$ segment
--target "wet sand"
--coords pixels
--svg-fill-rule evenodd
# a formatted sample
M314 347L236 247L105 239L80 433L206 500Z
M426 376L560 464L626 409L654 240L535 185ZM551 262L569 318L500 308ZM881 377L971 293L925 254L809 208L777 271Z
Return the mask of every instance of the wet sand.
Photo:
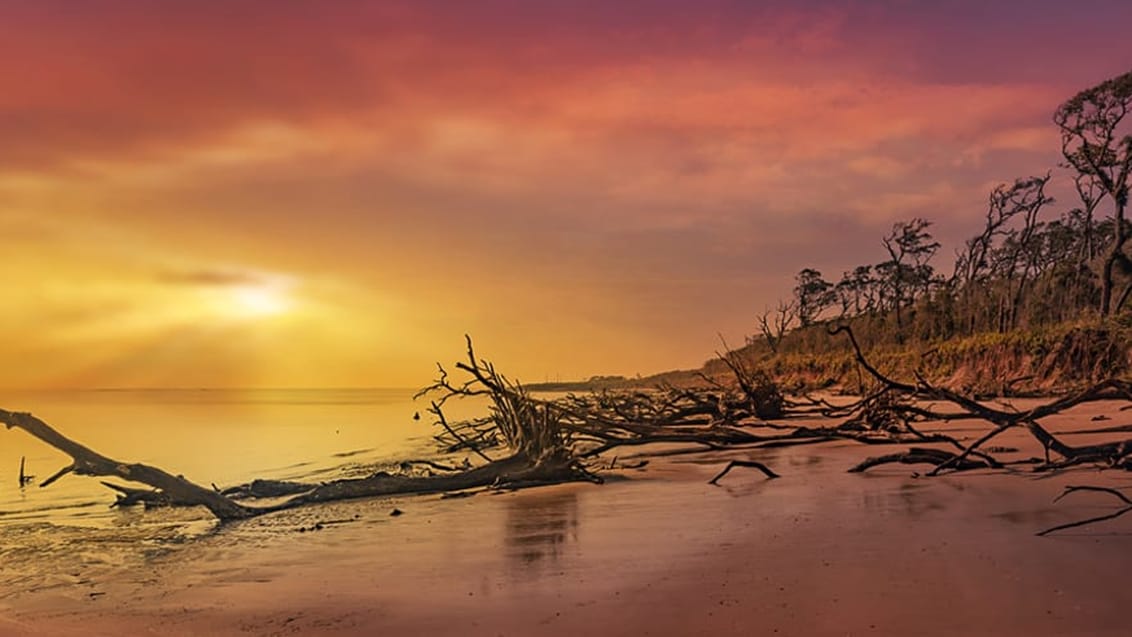
M0 635L578 635L1127 635L1132 593L1124 582L1132 567L1132 517L1042 538L1033 533L1049 526L1113 509L1109 499L1088 493L1054 504L1064 484L1132 485L1127 474L1085 468L1050 478L980 472L930 479L912 476L918 467L892 465L861 474L844 473L858 460L897 449L846 443L758 451L747 454L671 456L602 486L580 484L453 499L432 496L340 503L238 523L169 552L141 555L120 567L85 573L80 565L57 564L61 585L7 594L0 602ZM1100 404L1047 423L1055 431L1126 423L1115 405ZM706 484L730 457L750 457L766 463L784 476L770 482L754 471L735 470L717 487ZM1020 457L1040 454L1021 431L996 443L1021 447ZM973 437L986 427L973 423L947 426ZM1114 417L1108 422L1090 422L1097 412ZM1072 436L1071 444L1085 444L1094 436Z

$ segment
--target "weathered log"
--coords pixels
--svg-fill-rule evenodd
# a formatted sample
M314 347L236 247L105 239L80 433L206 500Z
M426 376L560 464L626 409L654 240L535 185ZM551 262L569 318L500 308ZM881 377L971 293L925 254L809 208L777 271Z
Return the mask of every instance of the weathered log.
M405 461L402 475L379 472L364 478L314 483L261 480L223 490L205 488L155 467L114 461L72 441L32 415L0 410L0 419L10 428L17 427L70 456L73 462L44 481L44 487L69 473L119 478L149 486L151 490L104 483L119 493L117 505L203 505L224 522L320 502L391 495L460 492L480 488L515 488L572 481L601 481L579 462L619 447L668 443L717 450L735 450L852 440L864 444L947 444L955 451L924 447L867 459L849 470L857 473L886 463L932 464L928 475L979 468L999 468L1020 462L999 462L984 445L1008 429L1023 427L1048 450L1043 468L1060 468L1091 461L1115 467L1132 467L1132 440L1075 447L1065 444L1038 424L1039 419L1090 401L1106 399L1132 400L1132 383L1111 380L1025 411L1009 411L984 405L969 397L934 386L918 375L915 385L887 378L868 363L851 332L845 327L861 366L878 380L883 389L843 408L813 400L802 408L848 419L837 427L776 426L772 436L751 427L764 427L742 377L736 380L745 396L717 382L706 391L663 387L655 391L611 392L552 400L533 398L521 386L496 373L489 362L478 360L468 339L467 359L455 365L472 378L461 385L450 382L442 366L436 383L422 392L438 391L444 394L431 405L442 444L469 449L487 462L480 467L453 466L432 461ZM911 422L931 418L943 420L983 419L993 426L971 443L940 433L919 431ZM492 401L488 418L449 423L441 410L446 399L464 396L486 396ZM772 479L779 476L760 462L740 460L733 461L709 482L716 485L734 467L756 468ZM946 413L918 406L914 400L944 400L959 409ZM443 473L435 476L407 475L417 463ZM506 445L506 456L494 460L483 450ZM653 455L688 453L688 448L654 451ZM270 504L236 501L272 497ZM1050 461L1049 451L1059 454L1060 460ZM783 401L784 410L795 404Z
M70 471L80 475L115 477L148 485L163 492L175 500L205 506L214 516L223 521L247 518L257 514L255 510L245 507L214 491L200 486L180 476L175 476L161 469L140 463L126 463L111 459L67 438L41 420L29 413L0 410L0 419L8 429L19 428L45 443L70 456L73 462Z
M227 497L239 499L248 498L267 498L288 496L308 491L318 485L300 482L260 479L256 479L250 482L220 490L221 494Z
M147 508L154 507L177 506L191 506L196 503L175 501L168 494L152 489L138 489L115 484L105 481L99 481L105 486L117 492L116 501L109 506L114 507L124 507L142 504Z
M1132 439L1090 445L1072 446L1061 441L1036 422L1027 422L1026 426L1031 433L1043 446L1047 451L1052 450L1063 457L1063 461L1055 462L1047 462L1047 468L1058 469L1083 463L1094 462L1115 466L1132 454Z
M948 462L957 470L965 470L990 467L986 462L959 458L959 455L945 450L912 447L903 452L868 458L848 470L848 472L855 473L863 472L870 468L881 465L893 463L908 464L930 464L938 466Z
M336 480L321 484L282 503L264 508L265 511L278 511L312 503L391 495L437 493L484 487L511 488L577 481L593 482L600 480L583 470L571 458L545 458L536 464L522 454L516 454L457 474L426 477L392 475L382 472L366 478Z
M491 486L508 488L574 481L600 482L567 454L547 455L534 462L522 453L459 473L429 477L398 476L380 472L366 478L337 480L319 484L265 481L253 481L250 488L234 493L251 495L264 494L271 496L297 494L283 502L267 506L253 507L236 502L224 493L202 487L179 476L174 476L161 469L138 463L125 463L108 458L64 436L43 421L28 413L0 410L0 420L9 428L20 428L47 444L69 455L73 462L49 481L70 472L80 475L114 477L151 486L154 490L145 490L102 482L120 494L115 506L125 506L140 503L151 505L205 506L221 522L248 518L270 512L285 510L313 503L390 495L436 493Z

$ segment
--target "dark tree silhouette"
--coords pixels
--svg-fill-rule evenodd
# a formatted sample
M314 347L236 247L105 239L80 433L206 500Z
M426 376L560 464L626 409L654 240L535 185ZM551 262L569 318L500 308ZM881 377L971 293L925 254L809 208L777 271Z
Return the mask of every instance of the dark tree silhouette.
M759 327L767 345L773 352L777 352L778 344L793 324L797 314L797 308L794 302L779 301L775 310L766 309L758 318Z
M927 230L931 226L931 222L918 218L909 221L896 223L882 242L891 259L878 265L877 270L882 274L890 306L895 314L898 338L900 338L904 327L903 308L919 294L926 293L933 279L934 269L928 264L940 246Z
M796 284L794 291L796 312L800 326L805 327L814 323L817 318L833 301L832 291L834 286L823 278L821 272L811 268L805 268L796 275Z
M1101 277L1101 315L1108 316L1113 309L1114 268L1119 264L1126 271L1132 271L1132 265L1122 251L1128 235L1125 223L1125 209L1127 204L1129 171L1132 167L1132 138L1126 116L1132 103L1132 70L1079 93L1062 104L1054 113L1053 120L1061 131L1062 153L1068 165L1079 174L1095 181L1114 204L1114 219L1112 240L1104 262Z

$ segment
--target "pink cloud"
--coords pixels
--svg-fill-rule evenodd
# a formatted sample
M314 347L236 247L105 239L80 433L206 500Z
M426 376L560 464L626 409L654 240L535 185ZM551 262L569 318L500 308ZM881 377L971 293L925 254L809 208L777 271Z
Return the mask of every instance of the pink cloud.
M939 234L961 238L981 214L988 184L1044 171L1057 160L1056 136L1047 119L1059 100L1119 67L1132 51L1116 14L1095 29L1052 38L1051 27L1021 15L1005 30L991 18L1006 8L951 2L959 18L924 3L825 3L547 2L538 3L102 3L80 7L44 2L5 5L6 37L0 41L0 196L9 208L138 229L154 253L182 251L265 270L324 272L403 302L407 318L443 331L480 330L504 344L510 334L561 333L555 353L585 352L569 335L571 324L602 335L603 362L625 357L616 335L634 331L638 360L700 362L717 329L740 330L758 310L789 288L792 273L806 264L834 273L875 258L878 238L893 220L919 214L937 220ZM500 312L516 297L542 309L531 322L492 333L493 325L522 320ZM720 298L750 300L724 316L717 305ZM575 364L579 374L598 371L596 354ZM437 311L438 298L462 310L458 316ZM705 338L669 339L664 334L697 332ZM535 340L506 345L518 353Z

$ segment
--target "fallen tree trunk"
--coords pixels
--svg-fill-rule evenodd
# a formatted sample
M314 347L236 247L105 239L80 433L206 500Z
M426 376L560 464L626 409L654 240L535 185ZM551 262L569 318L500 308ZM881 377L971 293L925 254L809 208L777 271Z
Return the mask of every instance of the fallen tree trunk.
M70 439L30 413L0 410L0 420L9 429L18 428L69 456L72 462L39 485L45 487L68 474L115 478L152 487L148 490L102 482L118 493L115 506L142 505L204 506L222 523L315 503L380 496L447 492L486 487L513 488L574 481L602 482L600 478L587 471L572 448L570 433L560 426L560 416L494 371L489 362L477 361L468 339L468 362L456 365L474 378L458 389L447 387L444 373L437 386L449 389L452 394L486 393L496 404L491 424L498 436L506 441L512 453L501 459L493 459L471 446L488 463L460 470L430 461L409 461L452 473L425 477L377 472L367 477L311 483L259 480L227 490L210 489L156 467L114 460ZM234 498L287 497L283 502L251 507ZM431 407L446 430L458 439L465 440L445 422L439 402ZM468 389L475 383L483 389Z
M876 466L893 463L908 464L924 464L939 465L945 462L951 462L956 470L962 471L971 469L986 468L990 466L987 462L974 460L960 459L958 455L944 450L913 447L906 451L877 457L870 457L847 471L851 473L859 473Z
M0 410L0 419L9 429L18 428L70 456L73 462L50 481L69 473L90 476L113 477L150 486L155 490L138 489L102 482L120 495L114 505L125 506L141 503L151 505L205 506L220 521L231 521L315 503L380 496L447 492L492 486L505 488L574 481L596 482L601 480L587 472L567 455L547 456L536 463L521 453L458 473L429 477L403 476L380 472L365 478L337 480L318 484L272 481L258 481L222 492L200 486L184 478L145 464L120 462L102 455L66 437L32 414ZM265 506L248 506L235 501L226 494L256 497L272 497L295 494L283 502Z
M299 494L279 504L256 509L257 512L277 511L314 503L382 496L451 492L483 487L512 488L577 481L600 482L600 478L582 470L570 458L546 459L536 463L520 453L455 474L425 477L397 475L381 472L365 478L337 480L311 486L310 490Z
M847 418L834 427L766 423L752 405L750 396L740 398L728 387L715 381L705 390L662 387L654 391L611 392L546 400L533 397L520 385L507 380L486 361L476 359L469 339L466 359L455 366L472 377L461 384L450 380L442 366L438 380L419 394L440 393L429 409L444 432L436 438L443 445L469 449L486 462L480 466L444 464L430 460L404 461L399 474L380 471L366 477L314 483L260 479L228 489L207 488L156 467L110 459L70 439L29 413L0 410L0 420L67 454L72 462L39 485L45 487L69 473L120 479L150 487L146 489L102 482L119 494L116 505L203 506L222 522L318 503L358 498L463 491L488 487L515 488L575 481L601 482L582 464L621 446L692 445L715 451L734 451L848 440L867 445L945 444L950 450L917 445L902 452L867 459L850 470L857 473L887 463L932 465L926 476L978 468L1001 469L1021 463L1037 462L1037 469L1060 469L1090 461L1110 467L1132 468L1132 440L1080 446L1068 446L1040 425L1038 420L1070 409L1082 403L1106 399L1132 400L1132 383L1113 379L1025 411L998 409L932 384L918 375L914 385L887 378L867 361L850 330L844 327L861 367L880 383L881 390L843 407L812 399L797 413ZM986 444L1009 429L1024 429L1045 448L1045 460L998 461L992 454L1002 450ZM939 432L920 432L913 421L979 419L992 426L970 443ZM446 400L472 396L490 400L488 417L449 424L441 410ZM734 460L710 481L715 485L735 467L756 468L772 479L778 474L756 461ZM942 413L914 402L926 399L948 401L956 410ZM438 475L412 475L414 464L442 472ZM799 403L784 402L781 416L790 417ZM656 450L655 455L689 453L689 448ZM756 375L736 373L747 394L745 379Z
M73 462L44 482L44 487L67 473L104 477L115 477L125 480L145 484L159 490L174 500L206 507L213 515L222 521L242 519L256 515L258 511L235 502L215 491L203 487L158 468L138 463L126 463L111 459L67 438L38 418L29 413L15 412L0 409L0 419L8 429L18 428L69 456Z

